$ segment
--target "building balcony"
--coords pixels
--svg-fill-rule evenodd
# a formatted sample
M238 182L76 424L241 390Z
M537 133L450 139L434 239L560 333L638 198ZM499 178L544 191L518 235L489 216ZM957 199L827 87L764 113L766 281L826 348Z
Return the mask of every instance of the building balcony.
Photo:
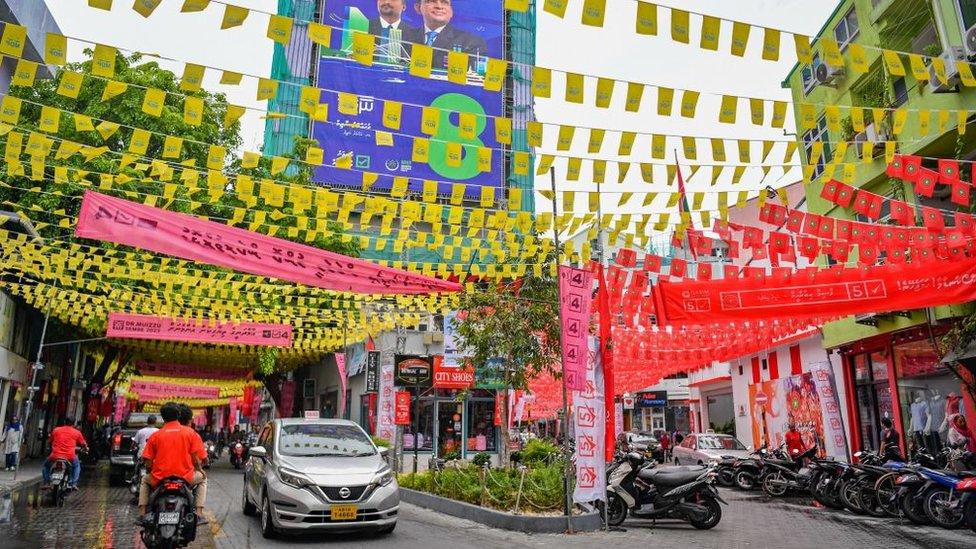
M919 13L919 10L927 10L927 8L925 0L871 0L872 8L870 14L871 21L877 25L882 31L886 28L899 24Z

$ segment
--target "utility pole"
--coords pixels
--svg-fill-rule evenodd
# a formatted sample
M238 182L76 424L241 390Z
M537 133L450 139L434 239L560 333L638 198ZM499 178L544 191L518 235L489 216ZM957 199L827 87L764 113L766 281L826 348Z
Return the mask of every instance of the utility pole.
M567 524L567 531L572 533L572 495L570 490L573 471L572 462L570 458L571 452L569 437L569 406L565 375L565 364L562 360L562 393L563 407L562 412L563 450L565 455L564 488L565 497L564 508ZM558 215L555 177L554 168L549 169L552 194L553 226L553 236L555 251L555 257L557 269L561 262L560 257L561 251L558 231L556 227L556 219ZM557 318L562 326L561 307L557 306ZM562 346L563 331L560 330L560 349ZM557 271L557 284L558 282L558 269Z

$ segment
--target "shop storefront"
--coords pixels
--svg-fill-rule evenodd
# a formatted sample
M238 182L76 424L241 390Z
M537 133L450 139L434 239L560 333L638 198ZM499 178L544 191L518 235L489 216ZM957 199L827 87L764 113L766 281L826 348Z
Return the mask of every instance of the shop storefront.
M881 420L888 417L892 420L900 434L902 451L913 453L919 449L937 453L943 447L948 428L947 417L956 413L973 416L973 404L952 371L940 362L941 355L936 346L944 328L931 331L926 326L860 341L843 349L849 409L851 418L850 433L853 451L864 450L876 451L880 445Z

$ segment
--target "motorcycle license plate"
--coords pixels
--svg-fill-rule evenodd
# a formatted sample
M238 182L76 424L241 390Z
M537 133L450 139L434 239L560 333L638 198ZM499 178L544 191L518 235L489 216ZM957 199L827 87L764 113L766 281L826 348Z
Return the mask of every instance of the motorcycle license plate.
M163 512L159 513L158 520L158 524L163 525L173 525L179 522L179 512Z
M346 521L357 519L358 505L333 505L330 510L331 516L331 520L336 521Z
M64 476L64 472L56 472L51 474L51 479L53 483L59 483L63 480Z

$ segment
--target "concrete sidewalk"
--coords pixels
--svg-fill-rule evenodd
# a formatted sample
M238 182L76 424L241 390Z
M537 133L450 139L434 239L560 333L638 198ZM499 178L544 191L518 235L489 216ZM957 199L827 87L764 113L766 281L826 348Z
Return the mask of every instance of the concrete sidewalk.
M32 484L41 482L41 473L44 460L40 459L32 459L21 463L18 472L0 470L0 494L13 491L19 488Z

